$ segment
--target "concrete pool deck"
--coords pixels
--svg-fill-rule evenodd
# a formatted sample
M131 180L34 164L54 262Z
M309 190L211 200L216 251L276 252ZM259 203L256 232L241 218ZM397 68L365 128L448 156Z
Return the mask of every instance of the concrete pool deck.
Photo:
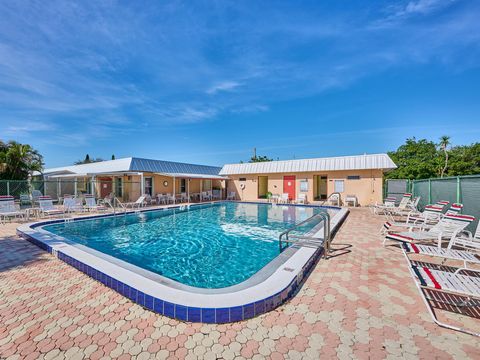
M438 327L430 318L410 276L402 253L396 246L382 247L378 231L383 219L372 216L368 209L353 209L333 241L333 256L328 260L320 260L297 295L287 303L268 313L243 322L219 325L206 325L182 322L165 317L146 310L26 241L18 238L14 233L18 224L12 223L0 226L0 350L0 358L139 358L222 358L226 359L243 358L342 358L480 358L480 339ZM477 325L474 320L467 319L468 325Z

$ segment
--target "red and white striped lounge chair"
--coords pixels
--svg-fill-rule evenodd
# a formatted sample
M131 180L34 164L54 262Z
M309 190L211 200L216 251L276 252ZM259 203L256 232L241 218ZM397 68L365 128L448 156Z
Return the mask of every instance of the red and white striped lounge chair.
M429 245L412 244L406 243L402 243L403 250L406 256L410 254L415 254L428 256L441 258L445 259L463 261L464 265L463 269L468 269L468 263L480 265L480 255L474 253L469 251L461 250L457 250L449 248L439 248L435 246Z
M460 214L463 209L463 204L459 203L453 203L450 207L445 213L446 215L451 214Z
M86 194L84 195L85 199L85 209L87 209L89 211L106 211L107 209L107 207L103 205L99 204L97 204L95 199L94 195L88 194Z
M468 226L471 222L475 220L475 217L468 215L445 215L438 223L428 230L419 231L401 232L388 231L385 236L383 244L385 244L387 240L411 243L429 241L437 241L437 245L441 248L441 241L446 238L451 239L456 236Z
M49 196L40 196L39 198L38 196L38 201L40 209L40 213L45 216L61 215L65 215L65 211L62 209L55 207L53 204L52 198Z
M0 196L0 223L4 222L6 219L13 218L24 218L25 214L24 212L19 210L15 205L14 198L15 197L7 195L5 196Z
M394 217L389 218L383 225L381 231L382 236L393 227L408 228L410 232L415 228L422 230L424 226L429 225L433 225L437 223L440 219L445 206L445 205L434 204L432 205L426 205L423 212L413 212L413 211L409 213L405 222L395 221Z
M428 300L440 302L459 308L466 307L471 307L480 308L480 276L473 276L460 274L466 269L459 269L455 272L450 272L432 269L428 267L410 264L410 271L417 287L423 299L434 322L443 327L458 331L464 332L471 335L480 336L480 333L467 329L445 323L438 320ZM432 298L427 298L427 291L443 293L445 295ZM461 300L450 295L460 295ZM469 269L468 271L477 271Z

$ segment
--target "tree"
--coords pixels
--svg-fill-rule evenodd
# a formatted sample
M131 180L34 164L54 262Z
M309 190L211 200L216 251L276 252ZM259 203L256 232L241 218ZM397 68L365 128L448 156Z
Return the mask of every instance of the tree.
M259 156L255 155L254 157L253 155L249 161L251 163L262 162L266 162L273 161L273 159L269 158L266 156Z
M387 152L397 166L397 169L387 173L385 178L396 179L423 179L437 176L438 163L437 158L437 148L434 142L423 139L417 141L415 137L406 140L405 144L401 145L396 151Z
M41 172L43 168L43 158L38 151L34 149L28 144L22 144L15 141L10 141L7 143L0 141L0 179L11 180L25 180L36 171Z
M86 154L85 159L83 160L79 160L75 162L74 161L74 165L78 165L92 163L104 161L102 158L90 158L89 154Z
M480 174L480 143L476 143L469 145L454 146L447 150L451 139L447 136L443 136L440 140L439 144L423 139L417 141L415 138L406 139L408 140L396 150L388 153L398 168L386 174L386 178L395 179L422 179L431 178L439 176L458 176L465 175Z
M448 155L447 146L450 145L450 137L448 136L442 136L440 139L439 148L444 152L445 156L445 162L443 167L441 171L441 178L443 178L448 166Z

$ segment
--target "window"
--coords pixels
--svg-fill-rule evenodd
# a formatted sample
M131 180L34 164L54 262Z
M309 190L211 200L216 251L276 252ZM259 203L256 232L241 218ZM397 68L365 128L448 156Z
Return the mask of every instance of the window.
M300 192L308 192L308 180L304 179L306 180L300 180Z
M202 189L202 191L208 191L212 190L212 180L208 179L204 179L206 180L203 180Z
M147 194L151 196L153 195L153 181L152 177L145 177L144 182L145 182L144 187L145 194Z
M121 198L123 195L123 183L122 178L115 178L115 194L116 196Z
M239 181L246 181L246 178L239 178Z
M348 178L346 179L351 180L360 180L360 176L358 175L351 175L346 177Z
M186 191L186 179L180 179L180 191L181 193L185 193Z
M340 193L344 192L344 180L335 180L334 183L334 192L336 192Z

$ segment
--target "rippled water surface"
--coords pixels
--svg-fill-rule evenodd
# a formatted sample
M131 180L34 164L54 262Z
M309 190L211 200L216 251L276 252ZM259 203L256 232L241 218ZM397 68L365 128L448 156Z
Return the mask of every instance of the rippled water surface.
M190 286L205 288L221 288L237 284L249 278L279 254L278 237L282 231L320 211L319 208L284 206L273 206L265 204L227 203L192 206L189 210L163 210L45 226L46 230L89 247Z

